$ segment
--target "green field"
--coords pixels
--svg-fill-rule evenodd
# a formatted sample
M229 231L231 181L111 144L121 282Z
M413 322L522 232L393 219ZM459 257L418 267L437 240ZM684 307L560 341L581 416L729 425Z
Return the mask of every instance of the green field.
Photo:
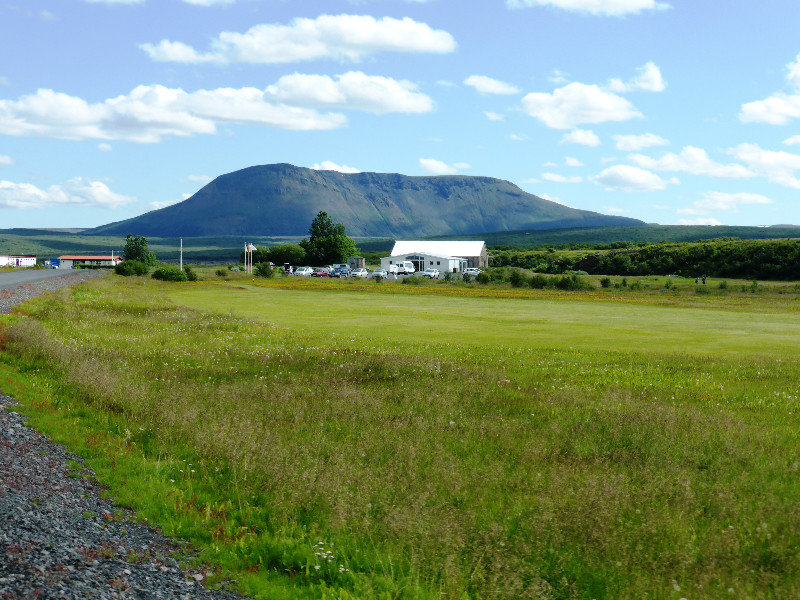
M772 284L755 294L738 291L750 283L731 282L730 290L698 295L688 281L665 294L659 289L561 292L441 283L413 286L392 282L251 281L239 275L227 282L211 277L195 284L166 284L147 279L110 276L27 303L21 313L0 319L0 390L17 396L35 424L86 456L115 497L172 534L190 538L220 578L234 577L242 590L259 598L607 598L787 598L800 596L800 297L795 286Z

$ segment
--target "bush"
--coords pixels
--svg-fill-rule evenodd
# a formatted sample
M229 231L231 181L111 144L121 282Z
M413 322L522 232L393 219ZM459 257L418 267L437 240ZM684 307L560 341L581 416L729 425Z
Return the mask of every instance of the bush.
M274 275L274 270L271 265L267 262L262 262L255 264L253 271L254 275L265 278L272 278Z
M198 277L196 273L189 265L185 265L183 268L184 273L186 274L188 282L189 281L197 281Z
M151 276L154 279L165 281L172 281L177 282L188 281L186 273L179 268L163 267L154 271Z
M604 277L600 279L600 284L602 288L609 288L611 285L611 279L608 277Z
M215 272L215 274L219 277L223 277L227 275L227 272L223 269L217 269Z
M534 289L543 289L547 287L551 283L549 278L544 275L540 274L535 274L528 282L529 286Z
M114 270L116 274L124 276L129 276L138 275L136 276L146 275L149 271L148 266L143 262L136 260L125 260L115 265Z
M465 283L470 283L472 280L472 276L468 273L464 273L462 276L462 281Z
M582 279L578 275L572 274L574 275L565 275L555 281L555 287L562 290L584 290L593 289L592 285Z
M627 287L628 285L627 279L625 278L623 278L621 282L621 286L623 287Z
M728 287L728 283L725 279L718 284L718 289L723 290L727 290L729 286Z
M476 282L482 284L488 284L491 280L488 274L481 272L475 278Z
M412 275L405 278L402 281L403 284L419 285L424 283L428 279L425 277Z
M511 272L509 277L509 281L512 286L517 288L522 287L528 283L528 278L521 270L516 269Z

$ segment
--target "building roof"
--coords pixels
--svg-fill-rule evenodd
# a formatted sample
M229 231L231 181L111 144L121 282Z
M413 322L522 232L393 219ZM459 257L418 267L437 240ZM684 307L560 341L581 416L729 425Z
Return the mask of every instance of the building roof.
M480 256L485 245L485 241L431 241L397 240L391 253L392 256L412 254L417 253L456 257L471 257Z
M58 258L61 260L122 260L120 256L102 255L65 255Z

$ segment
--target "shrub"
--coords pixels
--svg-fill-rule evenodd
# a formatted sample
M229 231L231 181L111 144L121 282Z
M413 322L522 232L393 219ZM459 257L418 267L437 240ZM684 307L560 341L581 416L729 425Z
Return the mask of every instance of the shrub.
M255 264L253 271L254 275L265 278L272 278L274 275L274 270L271 265L267 262L262 262Z
M116 265L114 268L115 273L122 276L145 275L149 272L148 266L143 262L136 260L124 260Z
M722 281L718 283L718 289L723 290L727 290L729 286L728 287L728 282L725 280Z
M695 294L703 295L708 294L709 294L709 288L705 287L696 287L695 290Z
M476 282L482 284L487 284L491 281L489 275L483 272L480 272L475 278Z
M151 276L154 279L165 281L173 281L177 282L184 281L188 281L186 273L178 268L164 267L155 270Z
M602 288L609 288L611 285L611 279L608 277L604 277L600 279L600 284Z
M448 272L445 272L443 279L448 282L452 281L453 277L452 278L452 274L450 271L446 271Z
M565 275L557 279L555 283L556 288L564 290L585 290L594 288L590 284L582 279L578 275L572 274L574 275Z
M462 281L466 283L470 283L472 280L472 276L468 273L464 273L462 276Z
M184 273L186 274L188 282L189 281L197 281L198 277L196 273L189 265L185 265L183 268Z
M384 278L379 275L375 275L371 277L375 282L376 283L380 283L382 282Z
M215 272L215 274L219 277L223 277L227 275L227 272L223 269L217 269Z
M665 289L670 289L674 287L674 283L672 282L671 278L668 278L664 286Z
M528 282L529 286L534 289L543 289L551 283L549 278L541 274L535 274Z
M623 287L627 287L628 285L627 279L623 277L622 281L621 282L621 286Z
M641 284L639 280L635 281L630 285L629 289L634 291L643 289L645 287Z
M402 281L403 284L419 285L424 283L428 279L425 277L412 275L405 278Z
M512 287L521 287L525 285L528 281L528 279L522 271L516 269L511 272L509 277L509 281Z

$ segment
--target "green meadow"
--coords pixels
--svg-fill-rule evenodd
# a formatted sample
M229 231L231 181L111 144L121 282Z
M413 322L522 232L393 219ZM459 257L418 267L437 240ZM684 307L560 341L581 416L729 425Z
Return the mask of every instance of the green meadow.
M232 279L173 284L109 276L29 302L0 321L0 390L15 396L35 425L85 456L113 497L171 534L192 540L214 581L235 580L238 589L257 598L467 598L600 599L790 598L800 596L800 301L795 287L745 293L748 282L732 282L729 292L599 290L570 292L433 284Z

